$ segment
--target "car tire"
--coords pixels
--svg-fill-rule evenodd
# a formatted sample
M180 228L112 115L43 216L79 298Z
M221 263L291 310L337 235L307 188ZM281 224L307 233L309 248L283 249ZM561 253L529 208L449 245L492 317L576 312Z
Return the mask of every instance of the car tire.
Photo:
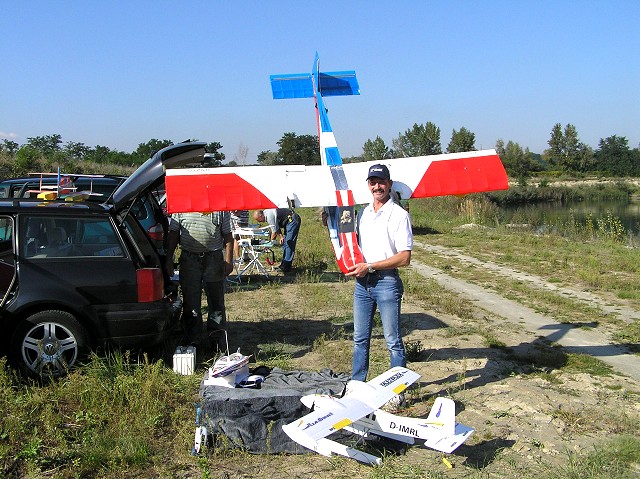
M33 314L20 324L14 333L11 341L12 357L19 367L24 370L30 375L43 378L63 376L73 367L87 343L87 337L84 329L72 314L54 309Z

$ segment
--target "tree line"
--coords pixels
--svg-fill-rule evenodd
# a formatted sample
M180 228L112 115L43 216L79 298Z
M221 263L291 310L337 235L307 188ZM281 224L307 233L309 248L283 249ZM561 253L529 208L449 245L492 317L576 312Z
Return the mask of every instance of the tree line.
M601 139L596 150L580 141L575 125L557 123L552 127L547 149L540 154L531 152L528 147L522 148L517 142L498 139L494 147L502 160L509 175L521 182L526 182L526 178L538 174L568 174L573 176L590 175L623 177L628 176L640 177L640 148L630 148L625 137L614 135ZM0 158L14 162L13 171L26 172L37 168L39 160L46 159L49 164L56 164L67 170L76 169L83 161L103 165L115 165L135 168L151 157L153 153L174 143L168 140L153 139L139 145L135 151L128 153L101 146L89 147L82 143L70 141L63 144L60 134L27 138L26 144L20 145L13 141L5 139L0 143ZM343 158L344 163L363 161L377 161L397 157L409 157L476 150L474 133L464 127L453 131L446 149L442 147L440 127L431 122L415 124L392 140L390 147L378 136L365 142L361 155ZM277 143L277 151L262 151L257 158L259 165L320 164L318 138L314 135L299 135L288 131ZM207 165L221 166L226 156L219 151L223 146L218 142L207 143ZM234 158L228 165L233 166L238 165ZM246 148L242 147L242 156L246 156Z
M11 140L4 139L0 144L0 158L13 163L10 171L17 175L24 174L37 168L44 163L48 165L56 165L67 171L84 172L82 166L89 164L122 167L126 169L135 169L147 160L156 152L168 146L174 145L172 141L152 139L144 143L140 143L134 151L129 153L98 145L94 147L89 147L83 143L70 141L63 143L61 135L56 134L26 138L27 142L21 145ZM206 145L207 161L211 166L221 166L225 158L224 154L219 151L223 146L217 142L213 142ZM5 165L4 171L8 170Z
M552 128L548 142L549 147L541 154L531 152L528 147L523 149L517 142L500 139L496 141L495 148L510 176L526 183L526 178L540 173L555 174L568 174L573 176L590 175L623 177L627 176L640 177L640 148L630 148L625 137L614 135L599 140L598 148L594 150L580 140L576 127L568 123L564 128L558 122ZM440 128L431 121L424 124L415 124L392 140L390 147L378 136L365 142L361 156L343 158L344 163L363 161L380 161L391 158L423 156L476 150L474 133L466 128L453 129L448 146L443 150ZM298 136L294 133L286 133L278 143L279 148L276 152L264 151L258 155L258 163L263 165L284 164L319 164L320 158L317 146L317 136L307 135Z

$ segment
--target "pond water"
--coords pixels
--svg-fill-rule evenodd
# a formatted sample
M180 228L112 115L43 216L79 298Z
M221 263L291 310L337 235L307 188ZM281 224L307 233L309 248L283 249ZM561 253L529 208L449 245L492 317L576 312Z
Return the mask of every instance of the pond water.
M545 203L523 206L502 208L505 215L505 223L530 223L538 226L545 225L549 226L569 223L573 219L576 223L584 225L590 217L595 226L599 220L606 220L609 215L620 220L626 231L635 236L640 236L640 201L636 200L622 201L573 202L565 204L555 203Z

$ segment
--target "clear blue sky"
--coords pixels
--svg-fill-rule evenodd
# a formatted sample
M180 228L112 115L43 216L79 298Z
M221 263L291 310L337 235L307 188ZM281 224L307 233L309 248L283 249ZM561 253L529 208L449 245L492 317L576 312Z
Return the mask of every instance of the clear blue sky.
M434 122L440 128L443 147L449 143L452 130L465 127L475 133L477 148L493 148L498 137L542 153L555 123L575 124L581 140L596 149L600 139L616 134L628 138L631 148L640 144L640 0L567 1L523 0L490 1L221 1L57 1L0 0L0 137L23 143L30 137L60 133L62 139L131 152L150 139L219 141L228 160L238 156L241 144L248 149L248 163L264 150L277 150L277 142L285 132L317 134L312 99L271 100L269 74L310 72L315 51L319 51L321 70L357 70L361 96L327 98L328 113L343 157L361 154L364 141L380 136L390 147L393 139L416 123Z

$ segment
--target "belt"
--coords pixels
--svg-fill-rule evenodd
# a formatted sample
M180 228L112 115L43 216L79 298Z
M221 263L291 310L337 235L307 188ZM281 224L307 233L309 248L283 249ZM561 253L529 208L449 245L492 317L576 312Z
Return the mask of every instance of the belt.
M379 270L375 271L372 273L367 273L367 276L374 278L377 277L394 276L398 276L398 269L390 269L386 270Z
M198 253L185 250L182 250L182 254L186 254L185 253L192 256L203 257L208 255L211 254L217 253L217 251L207 251Z

